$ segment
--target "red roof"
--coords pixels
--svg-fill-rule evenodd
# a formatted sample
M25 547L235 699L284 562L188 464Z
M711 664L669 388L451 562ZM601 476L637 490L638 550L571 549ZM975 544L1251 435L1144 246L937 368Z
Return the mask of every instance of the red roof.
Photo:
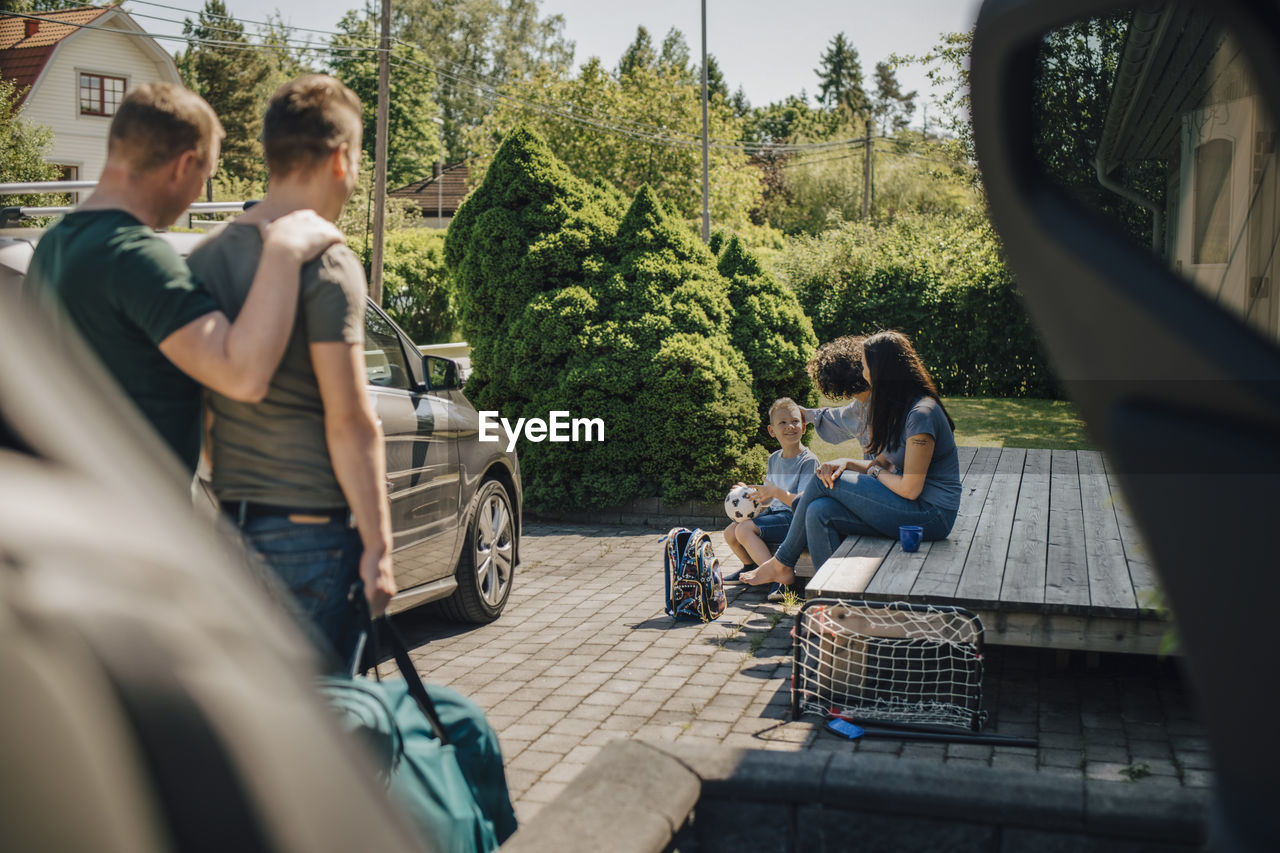
M20 103L37 79L60 41L80 30L76 25L89 24L101 16L119 7L113 6L98 8L85 8L37 13L28 18L0 14L0 76L13 81L22 93ZM35 26L35 34L27 35L29 26ZM38 13L39 21L32 21Z
M410 199L417 203L427 217L436 216L438 202L442 216L453 216L468 193L467 185L469 173L466 163L458 163L445 166L439 179L433 176L419 180L400 188L389 191L388 195L392 197Z

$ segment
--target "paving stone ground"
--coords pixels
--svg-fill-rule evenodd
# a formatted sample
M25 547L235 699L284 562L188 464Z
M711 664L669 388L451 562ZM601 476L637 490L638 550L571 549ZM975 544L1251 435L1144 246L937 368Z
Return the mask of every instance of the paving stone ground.
M523 559L506 611L497 622L479 627L442 624L424 613L409 613L397 618L425 679L458 689L480 704L499 733L517 814L525 820L553 798L610 741L621 738L782 750L869 751L939 762L980 765L1058 775L1131 781L1137 785L1207 787L1212 781L1204 731L1192 714L1189 697L1174 663L1141 656L1069 654L1028 649L987 647L983 703L991 715L985 730L1039 739L1037 748L864 739L850 743L825 731L816 717L789 720L789 691L792 617L782 605L766 602L763 591L730 584L728 610L718 621L704 625L673 622L663 613L660 532L652 528L529 523L524 528ZM715 550L730 571L738 565L717 533Z

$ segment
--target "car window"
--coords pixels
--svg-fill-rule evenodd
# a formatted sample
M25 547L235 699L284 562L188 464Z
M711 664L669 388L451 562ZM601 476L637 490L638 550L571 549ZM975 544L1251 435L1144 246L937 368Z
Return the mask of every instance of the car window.
M1256 77L1235 37L1214 18L1212 6L1155 5L1076 22L1051 32L1041 41L1035 85L1036 153L1042 169L1066 193L1101 216L1115 230L1147 250L1217 306L1234 314L1273 343L1280 339L1280 294L1276 280L1276 250L1280 243L1280 148L1277 144L1277 125L1267 108Z
M411 388L410 374L399 337L389 323L377 311L370 310L366 313L365 334L365 359L368 382L373 385L407 390Z

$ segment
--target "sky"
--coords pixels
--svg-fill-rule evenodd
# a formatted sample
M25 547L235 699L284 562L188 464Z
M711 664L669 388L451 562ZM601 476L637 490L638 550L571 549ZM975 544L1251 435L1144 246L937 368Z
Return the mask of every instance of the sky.
M872 81L875 64L894 54L924 54L938 42L940 34L968 30L976 19L981 0L759 0L707 0L707 50L715 55L732 91L741 84L753 106L764 105L804 90L813 98L819 86L815 72L822 52L836 34L843 31L859 53L866 82ZM670 27L680 28L696 57L701 51L701 5L699 0L646 0L640 3L592 0L542 0L543 14L563 14L566 37L576 43L575 63L597 54L611 68L634 38L638 25L646 26L658 46ZM921 106L930 88L923 67L899 67L897 74L904 91L919 90ZM617 10L601 13L604 5Z
M763 105L805 90L812 97L819 88L815 72L820 56L836 33L844 32L859 53L866 81L870 84L876 63L894 54L923 54L936 44L943 33L968 30L976 18L981 0L787 0L707 0L708 51L716 56L732 90L742 85L752 105ZM561 14L565 20L564 36L575 43L575 66L596 55L612 68L641 25L648 28L657 46L671 27L680 28L696 58L701 48L700 0L540 0L542 15ZM347 9L360 6L363 0L226 0L231 16L261 21L269 8L278 8L285 20L295 26L331 30ZM931 91L924 68L907 65L896 70L904 91L915 89L921 94L913 124L919 124ZM126 11L181 20L183 12L130 2ZM149 31L180 34L180 25L139 17L137 22ZM203 0L155 0L196 13ZM173 42L162 43L171 51L181 46Z

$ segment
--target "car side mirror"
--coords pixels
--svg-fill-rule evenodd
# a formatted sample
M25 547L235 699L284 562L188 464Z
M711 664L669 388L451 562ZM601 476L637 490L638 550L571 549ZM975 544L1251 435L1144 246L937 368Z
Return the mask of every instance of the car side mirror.
M427 389L440 391L449 390L456 390L460 388L459 371L457 363L449 359L429 355L423 357L424 375L427 380Z

